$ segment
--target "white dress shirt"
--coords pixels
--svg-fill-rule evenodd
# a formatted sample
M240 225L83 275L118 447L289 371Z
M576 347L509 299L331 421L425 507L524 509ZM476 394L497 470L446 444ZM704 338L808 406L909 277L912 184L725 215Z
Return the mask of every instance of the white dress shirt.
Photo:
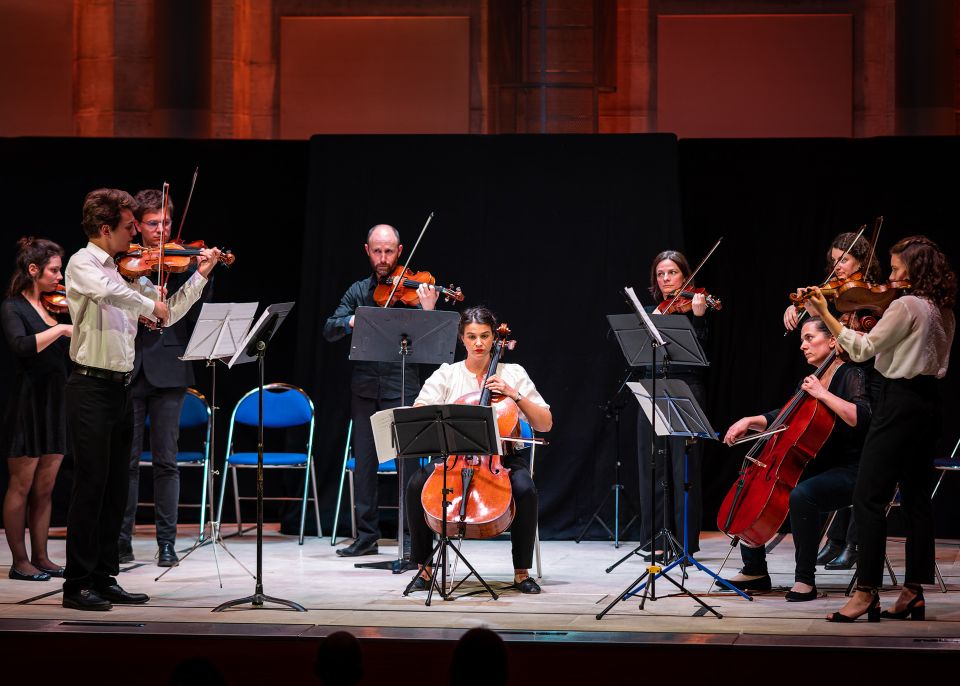
M955 314L949 309L940 310L928 299L910 295L905 295L893 301L876 325L869 333L860 334L844 327L836 338L839 343L856 363L875 357L875 369L888 379L903 378L909 379L921 375L928 375L943 378L947 371L950 351L955 329Z
M442 364L426 381L414 404L421 405L449 404L467 393L479 391L483 375L479 378L467 369L464 360L453 364ZM523 367L517 364L500 363L497 368L497 374L509 385L513 387L521 394L522 398L549 410L548 405L539 393Z
M160 297L156 288L145 276L134 283L127 282L118 272L112 256L95 244L89 243L70 258L65 271L65 284L69 313L74 327L70 345L70 357L77 364L124 373L131 372L134 366L135 344L139 316L153 318L154 302ZM168 300L169 318L166 323L171 324L180 319L199 298L208 279L196 271L187 282Z

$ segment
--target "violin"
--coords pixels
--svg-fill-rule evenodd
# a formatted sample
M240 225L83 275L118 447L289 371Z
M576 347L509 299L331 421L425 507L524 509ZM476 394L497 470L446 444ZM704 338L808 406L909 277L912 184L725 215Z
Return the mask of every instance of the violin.
M431 530L439 534L444 529L443 495L444 469L447 470L447 488L449 513L446 519L447 536L474 539L487 539L498 535L507 529L513 520L516 512L509 475L510 469L502 466L500 455L482 456L447 456L444 463L437 464L422 489L421 500L426 521ZM514 400L484 387L479 391L471 392L457 399L454 404L492 405L495 411L499 436L519 436L519 408ZM516 342L508 340L510 331L506 324L501 324L496 333L497 338L484 384L495 373L504 349L512 349Z
M834 428L835 414L824 404L801 389L786 404L764 433L781 429L778 433L759 439L745 457L738 478L728 492L717 515L717 524L720 530L731 536L738 537L749 547L761 547L774 537L788 515L790 493L796 486L807 463L814 458L826 442ZM821 379L838 355L834 350L813 373Z
M399 302L415 308L419 303L417 288L422 284L433 285L444 298L446 302L456 301L461 302L465 299L460 287L455 287L451 284L448 288L437 286L435 277L427 271L416 272L410 271L405 271L405 267L397 266L390 275L382 277L374 292L374 301L377 306L384 307L396 284L396 289L390 301L391 306Z
M677 314L690 312L692 309L692 300L695 295L703 293L706 297L706 304L708 308L717 311L722 310L722 303L719 299L707 293L706 288L687 288L680 291L668 295L657 307L655 311L659 314Z
M864 280L861 273L857 272L847 279L833 280L820 289L825 298L834 300L837 310L844 313L860 310L866 310L880 314L897 298L913 286L908 280L890 281L880 284L875 284ZM799 294L790 294L790 299L798 309L804 309L806 300L815 293L813 288L806 288Z
M65 288L63 284L58 284L54 291L40 294L40 301L47 311L53 314L65 314L68 310L68 306L66 296Z
M147 248L138 244L131 244L126 254L118 260L118 269L122 275L130 279L135 279L161 269L161 251L160 247ZM188 270L193 257L199 255L206 247L203 241L196 241L190 244L168 243L164 244L162 252L162 271L170 273L182 273ZM219 262L229 266L235 262L235 255L227 250L220 254Z

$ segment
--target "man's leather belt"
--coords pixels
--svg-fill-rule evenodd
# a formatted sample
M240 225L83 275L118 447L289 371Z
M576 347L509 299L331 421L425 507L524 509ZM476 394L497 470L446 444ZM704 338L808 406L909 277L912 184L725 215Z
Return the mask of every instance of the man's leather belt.
M129 385L132 373L130 372L125 373L82 365L76 364L73 369L78 374L90 377L99 378L126 385Z

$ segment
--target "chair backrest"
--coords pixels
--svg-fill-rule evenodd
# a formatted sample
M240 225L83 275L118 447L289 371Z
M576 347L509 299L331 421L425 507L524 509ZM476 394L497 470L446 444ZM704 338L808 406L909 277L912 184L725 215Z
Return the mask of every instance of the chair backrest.
M192 388L188 388L184 400L181 410L179 421L180 428L192 428L201 426L205 426L209 423L211 415L211 410L206 400L204 395ZM148 413L145 419L145 426L150 427L150 417Z
M314 411L313 403L305 391L289 384L281 383L272 383L264 386L263 405L263 423L266 428L284 428L302 425L312 422ZM251 426L257 426L259 421L258 397L260 389L253 389L241 398L234 410L233 419L236 423Z
M189 428L203 426L207 425L210 419L211 413L210 407L203 395L194 389L188 388L181 411L180 418L180 428Z

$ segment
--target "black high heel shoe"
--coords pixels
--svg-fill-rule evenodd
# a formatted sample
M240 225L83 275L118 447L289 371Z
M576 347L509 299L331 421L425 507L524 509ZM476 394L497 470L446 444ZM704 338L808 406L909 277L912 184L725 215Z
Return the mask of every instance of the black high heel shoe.
M838 611L833 613L826 621L842 623L851 623L855 621L866 613L868 622L879 622L881 615L879 594L877 588L861 587L858 586L855 590L868 593L872 595L872 599L866 610L859 615L853 617L845 615Z
M916 621L921 621L925 620L925 604L922 587L917 587L905 584L905 587L916 592L916 596L908 603L904 610L897 612L885 610L880 613L880 617L886 619L894 619L901 620L908 619Z

